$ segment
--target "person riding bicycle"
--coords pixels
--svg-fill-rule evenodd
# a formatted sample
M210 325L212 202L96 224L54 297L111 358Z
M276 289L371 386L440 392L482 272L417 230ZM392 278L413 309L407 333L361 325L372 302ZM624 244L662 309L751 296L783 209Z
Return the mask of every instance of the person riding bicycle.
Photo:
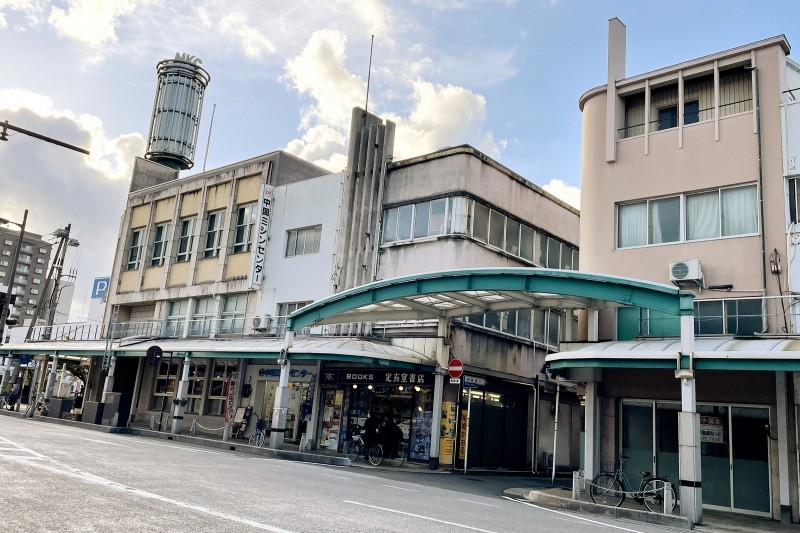
M362 428L362 439L364 444L363 449L365 459L366 458L370 447L377 441L378 423L377 415L373 412L369 412Z
M403 433L401 428L397 424L393 417L389 417L381 430L381 437L383 441L383 445L387 453L390 458L397 450L401 441L403 440Z
M20 394L20 387L18 383L15 383L13 386L9 385L9 389L0 394L0 396L4 396L9 408L10 408L16 404L19 398Z

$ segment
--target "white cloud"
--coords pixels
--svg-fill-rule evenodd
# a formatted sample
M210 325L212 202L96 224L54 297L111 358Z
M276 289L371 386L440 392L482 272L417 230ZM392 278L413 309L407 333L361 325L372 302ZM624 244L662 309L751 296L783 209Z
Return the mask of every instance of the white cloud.
M256 28L247 23L248 19L244 12L239 11L229 14L222 18L219 25L222 34L233 38L238 41L247 57L251 59L259 59L264 55L273 54L276 50L275 45L261 32Z
M120 216L127 194L133 157L144 152L144 141L139 134L133 133L111 138L98 117L57 108L49 97L22 90L1 90L0 95L0 109L11 124L90 150L91 156L85 156L65 148L18 133L9 132L9 140L0 144L0 168L4 168L3 199L0 216L19 221L25 208L29 210L28 231L46 235L57 228L72 224L72 236L81 242L82 265L73 265L78 268L76 300L83 298L94 276L110 274L114 251L110 243L116 242ZM82 301L75 301L72 311L80 314Z
M117 40L115 28L120 18L130 14L136 9L141 0L68 0L68 10L53 6L47 21L57 30L60 35L79 41L92 47L97 47Z
M19 12L23 14L29 25L33 26L37 25L43 12L45 4L45 0L0 0L0 28L5 28L9 25L6 16L6 12Z
M320 30L313 33L305 47L298 56L287 61L285 68L285 79L301 94L308 94L314 102L303 110L301 128L310 128L316 121L335 128L343 129L348 127L352 107L363 104L366 93L366 83L359 77L348 72L345 63L345 50L346 38L343 33L333 30Z
M580 200L581 188L570 185L559 179L553 179L542 187L544 190L576 208L580 209Z
M408 61L409 68L395 68L392 73L386 73L391 86L390 97L371 99L370 110L397 123L394 156L401 158L427 153L446 146L468 143L496 158L505 146L505 141L496 141L492 132L482 130L486 117L486 101L483 96L461 86L436 84L421 78L411 79L401 73L420 72L413 61ZM344 160L345 136L349 130L352 107L364 105L365 83L361 78L348 72L346 65L346 37L338 31L321 30L312 35L307 45L299 55L287 62L285 78L296 91L311 98L311 102L303 111L300 128L307 131L302 137L289 143L287 149L292 153L330 169L339 169ZM407 115L392 111L388 108L393 100L412 103Z
M412 0L412 4L424 6L433 9L442 11L449 10L456 10L471 9L479 7L484 4L493 3L508 5L512 5L516 3L516 0ZM554 1L558 0L550 0Z

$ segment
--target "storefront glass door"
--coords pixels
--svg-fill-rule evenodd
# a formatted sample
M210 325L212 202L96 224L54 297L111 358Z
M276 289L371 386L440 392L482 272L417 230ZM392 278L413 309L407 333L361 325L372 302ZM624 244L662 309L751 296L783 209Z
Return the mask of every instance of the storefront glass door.
M730 508L731 504L728 415L728 406L715 406L701 405L696 408L700 414L701 430L701 462L702 494L704 504Z
M653 401L647 402L625 402L622 407L623 413L622 436L622 454L630 458L624 465L623 470L631 483L636 483L637 487L631 487L634 491L638 486L638 482L641 478L640 471L653 472Z
M762 408L732 407L731 412L733 499L734 507L738 509L766 513L770 512L769 470L768 453L768 436L765 429L769 423L769 410Z

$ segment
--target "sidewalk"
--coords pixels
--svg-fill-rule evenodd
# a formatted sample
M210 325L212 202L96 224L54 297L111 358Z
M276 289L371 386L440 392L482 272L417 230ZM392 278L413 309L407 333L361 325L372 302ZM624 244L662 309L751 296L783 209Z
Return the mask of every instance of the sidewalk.
M676 507L676 515L665 515L650 512L642 505L628 499L618 508L593 504L585 493L581 492L581 500L571 500L571 488L556 488L543 489L517 488L507 489L506 494L522 496L531 501L544 507L624 518L671 527L690 529L688 522L678 515L680 509ZM756 533L792 532L796 533L800 532L800 525L786 525L767 518L755 517L736 513L711 510L703 510L703 523L695 526L696 531L705 532Z

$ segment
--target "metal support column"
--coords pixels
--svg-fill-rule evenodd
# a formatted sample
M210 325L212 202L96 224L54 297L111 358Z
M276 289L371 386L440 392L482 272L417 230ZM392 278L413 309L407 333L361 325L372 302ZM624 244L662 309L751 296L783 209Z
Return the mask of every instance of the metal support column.
M448 322L446 318L439 318L437 328L437 349L436 353L437 363L436 373L434 377L434 391L432 412L431 444L429 458L429 469L434 470L438 469L439 465L441 426L442 401L444 382L444 372L446 372L449 362L449 354L445 340L448 334Z
M792 513L789 489L790 485L789 474L790 468L788 438L788 418L789 414L787 398L787 381L785 372L776 372L776 415L778 446L779 495L781 523L792 524Z
M288 356L288 352L292 345L294 336L294 331L286 331L284 341L284 347L281 352L281 357L278 362L281 366L281 370L274 403L269 447L275 449L281 449L283 445L286 423L288 403L288 382L291 369L291 365Z
M115 356L111 356L110 363L102 392L101 403L105 403L107 400L107 394L113 390L115 369L117 357Z
M184 359L181 377L177 389L177 393L173 407L172 430L170 431L174 434L179 433L182 428L183 420L187 402L188 382L190 362L189 358L187 355Z
M585 402L585 432L584 436L585 440L584 447L584 475L585 479L591 481L595 476L597 472L597 454L598 430L598 411L597 381L589 381L586 383Z
M45 391L45 396L48 400L52 398L53 390L54 385L57 373L59 357L58 352L55 352L53 356L53 360L51 369L48 377L46 386Z
M679 412L679 466L681 514L695 524L702 523L701 447L699 425L699 417L696 407L696 386L693 367L694 329L693 303L691 297L686 302L682 301L681 306L680 327L681 337L678 367L675 374L681 383L681 412Z

